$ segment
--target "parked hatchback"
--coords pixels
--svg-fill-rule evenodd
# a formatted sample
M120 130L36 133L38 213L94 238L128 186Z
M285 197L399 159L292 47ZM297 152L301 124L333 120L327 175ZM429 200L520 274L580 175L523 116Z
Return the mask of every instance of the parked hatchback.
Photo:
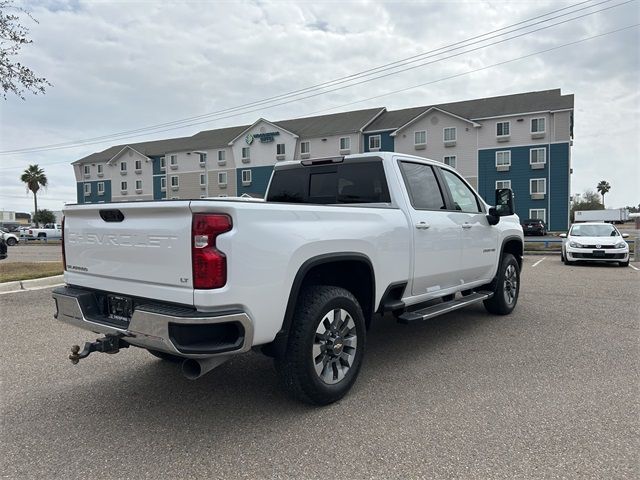
M547 227L544 221L540 219L527 219L522 222L523 231L525 235L541 235L543 236L547 234Z
M624 239L629 237L627 233L621 234L614 225L604 223L581 223L572 225L568 234L559 235L567 240L563 242L561 254L562 261L567 265L577 261L598 261L615 262L624 267L629 265L629 246Z

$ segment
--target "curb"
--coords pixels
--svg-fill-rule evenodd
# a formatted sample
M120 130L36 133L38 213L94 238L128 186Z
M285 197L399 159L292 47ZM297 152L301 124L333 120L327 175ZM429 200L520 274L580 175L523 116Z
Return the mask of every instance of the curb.
M54 276L46 277L36 279L20 281L16 281L0 283L0 293L6 293L45 287L52 286L64 283L64 275L58 275Z

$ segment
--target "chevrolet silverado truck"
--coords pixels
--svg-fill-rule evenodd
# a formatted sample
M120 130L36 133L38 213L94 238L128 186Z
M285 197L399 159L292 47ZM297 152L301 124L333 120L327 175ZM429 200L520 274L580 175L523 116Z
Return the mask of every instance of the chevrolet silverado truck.
M435 161L391 152L378 152L350 156L279 163L275 166L264 201L227 198L159 201L66 206L64 213L63 253L66 285L53 290L58 320L105 336L72 349L70 358L74 364L95 351L113 353L130 346L139 347L166 361L181 362L183 374L193 380L234 356L255 348L272 357L283 385L296 399L321 406L342 398L356 381L365 353L367 331L375 317L388 312L402 323L417 323L482 301L490 314L511 314L518 300L523 250L523 231L514 210L511 190L496 190L496 206L489 206L455 170Z

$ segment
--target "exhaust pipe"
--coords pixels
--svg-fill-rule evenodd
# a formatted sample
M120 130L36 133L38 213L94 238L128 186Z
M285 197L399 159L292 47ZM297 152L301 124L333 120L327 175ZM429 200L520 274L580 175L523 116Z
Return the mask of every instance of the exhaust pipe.
M228 360L229 360L230 356L218 356L214 357L199 359L186 359L182 364L182 372L185 377L190 380L194 380L199 378Z

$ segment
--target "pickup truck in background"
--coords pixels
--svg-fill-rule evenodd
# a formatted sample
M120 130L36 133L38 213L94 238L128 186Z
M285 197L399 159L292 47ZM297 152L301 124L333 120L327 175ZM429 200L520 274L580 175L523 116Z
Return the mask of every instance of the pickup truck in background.
M28 230L24 230L20 237L28 239L47 239L45 240L54 239L62 239L62 224L46 224L41 228L29 228Z
M63 249L66 286L55 288L56 319L105 336L72 349L70 359L75 363L95 351L113 353L130 346L140 347L165 360L181 362L184 375L193 380L235 355L254 348L272 357L283 385L295 398L314 404L328 404L341 398L355 382L365 354L367 330L376 316L390 311L401 323L419 322L482 301L489 312L500 315L510 314L518 301L523 250L523 232L518 218L513 212L513 196L508 188L496 191L496 207L490 207L454 169L435 161L396 153L382 152L276 164L264 201L237 199L178 200L66 206L65 211Z

